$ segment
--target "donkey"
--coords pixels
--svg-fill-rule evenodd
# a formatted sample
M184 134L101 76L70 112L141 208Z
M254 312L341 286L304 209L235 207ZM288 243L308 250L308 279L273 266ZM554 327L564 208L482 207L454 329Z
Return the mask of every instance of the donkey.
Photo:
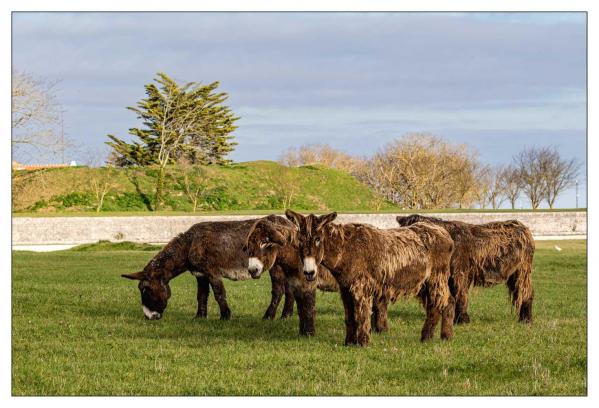
M226 292L222 281L223 277L233 280L251 279L247 269L248 259L242 249L249 231L256 221L256 219L241 221L205 222L196 224L174 238L139 272L120 275L123 277L139 281L138 287L141 294L143 312L146 318L153 320L161 318L167 306L171 293L169 281L186 271L190 271L197 279L197 318L205 318L207 314L207 302L211 285L220 310L220 318L226 321L232 314L226 300ZM264 315L263 319L273 319L282 296L285 292L285 303L282 318L290 316L293 312L294 300L290 289L286 286L285 277L281 268L276 266L270 269L272 284L271 302Z
M407 226L417 222L426 221L440 226L447 230L454 240L455 246L451 262L451 274L449 283L452 294L456 299L455 324L469 323L468 304L469 289L473 286L487 287L500 283L505 282L520 322L532 323L533 290L531 277L535 245L531 232L526 226L515 220L474 225L458 221L445 221L439 218L416 215L398 216L396 221L402 226Z
M278 267L282 270L289 288L297 303L299 320L299 334L305 336L315 336L315 326L314 322L316 313L315 306L316 292L317 288L324 291L338 291L338 286L331 273L323 267L318 278L304 279L302 271L302 267L297 248L296 231L294 224L282 217L274 215L270 215L256 221L250 229L244 249L249 258L248 271L253 278L259 278L264 269L270 270L274 267Z
M407 228L383 230L364 224L350 224L340 225L331 223L338 216L335 212L318 217L312 214L305 216L287 209L286 215L299 229L299 253L306 279L313 279L318 273L320 264L329 269L339 285L345 312L346 335L345 344L367 345L370 339L371 313L373 300L381 305L394 300L400 295L418 296L426 310L426 318L421 334L421 342L433 338L435 328L441 318L441 339L450 339L453 335L453 322L454 302L448 286L453 241L444 229L428 223L419 223ZM386 311L379 311L382 316L386 317Z

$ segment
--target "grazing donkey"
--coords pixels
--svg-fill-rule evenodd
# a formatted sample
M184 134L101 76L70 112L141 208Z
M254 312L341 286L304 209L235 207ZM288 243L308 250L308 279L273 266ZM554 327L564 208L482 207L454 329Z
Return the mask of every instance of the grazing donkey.
M120 276L139 281L138 287L141 293L143 314L149 319L161 319L171 294L169 284L170 280L188 270L196 277L198 286L197 293L198 307L196 317L202 318L207 316L207 304L210 285L220 309L221 319L225 320L230 318L231 313L226 300L226 292L222 281L223 277L233 280L249 279L248 268L248 258L242 249L249 231L256 221L256 219L242 221L206 222L196 224L170 241L145 267L142 271ZM273 319L284 291L285 293L285 305L282 317L290 316L293 312L294 299L289 288L286 287L283 271L277 266L270 270L272 285L271 303L265 313L264 319Z
M253 278L259 278L263 270L268 270L278 266L283 272L288 286L297 303L299 320L299 335L310 336L315 334L315 326L314 322L316 313L315 302L317 288L324 291L338 291L338 286L330 272L323 267L317 278L304 279L301 262L298 252L296 236L296 229L293 223L282 217L274 215L270 215L256 221L249 232L244 250L249 257L248 270Z
M531 277L535 244L530 230L520 222L514 220L476 225L457 221L447 221L437 218L418 215L397 216L397 221L402 227L423 221L433 223L446 229L453 238L455 246L451 262L451 275L449 281L450 288L456 299L455 323L469 323L468 306L468 296L471 285L488 287L505 281L520 322L532 323L533 290Z
M426 310L426 318L421 334L421 341L432 339L437 322L442 316L441 339L452 338L454 304L448 285L453 241L444 229L428 223L419 223L410 227L384 230L365 224L351 224L339 225L331 223L338 214L333 213L318 217L312 214L307 217L287 209L286 215L299 229L299 251L306 279L313 279L318 272L321 264L328 268L338 282L345 311L346 334L345 344L367 345L370 339L371 313L373 301L381 305L388 300L393 301L400 295L418 296ZM379 311L381 317L386 317L386 312Z

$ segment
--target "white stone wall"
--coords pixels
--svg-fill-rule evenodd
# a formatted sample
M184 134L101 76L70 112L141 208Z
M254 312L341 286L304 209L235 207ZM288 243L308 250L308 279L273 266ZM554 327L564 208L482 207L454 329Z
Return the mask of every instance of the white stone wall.
M195 223L207 221L239 220L262 217L248 215L246 216L129 216L107 217L12 217L12 246L39 245L72 245L96 242L100 240L144 242L151 243L166 243L177 234L186 230ZM517 219L529 227L537 238L553 236L586 236L587 212L552 212L476 213L454 213L424 214L450 220L459 220L471 223L481 223L500 220ZM347 223L351 222L371 224L380 228L391 228L396 226L395 214L340 214L337 222Z

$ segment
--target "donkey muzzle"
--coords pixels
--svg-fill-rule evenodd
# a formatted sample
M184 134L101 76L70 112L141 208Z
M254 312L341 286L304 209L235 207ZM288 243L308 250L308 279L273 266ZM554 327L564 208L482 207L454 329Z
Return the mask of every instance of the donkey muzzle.
M252 278L257 280L260 276L263 270L264 266L262 262L257 258L253 257L248 259L248 271Z
M161 313L154 311L152 311L145 306L142 306L142 309L145 317L149 320L157 320L161 319L162 315Z
M306 280L311 281L313 281L316 277L317 267L316 262L314 257L305 257L304 260L303 264L304 274L306 278Z

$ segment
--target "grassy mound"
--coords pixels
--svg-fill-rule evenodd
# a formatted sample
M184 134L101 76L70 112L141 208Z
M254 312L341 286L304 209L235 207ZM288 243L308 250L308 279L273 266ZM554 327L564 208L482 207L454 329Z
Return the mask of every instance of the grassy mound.
M374 194L369 188L345 172L320 166L309 166L290 168L271 161L258 161L233 164L229 166L200 166L185 169L175 166L168 168L166 180L163 211L193 212L193 204L186 191L185 173L193 189L201 189L195 211L280 210L286 208L318 211L337 210L375 211L396 208ZM77 167L13 172L13 212L53 213L60 212L88 212L96 209L103 186L108 183L102 208L104 212L152 211L155 181L157 173L157 168L114 169Z
M144 243L136 243L128 241L114 243L106 240L101 240L95 243L79 245L75 247L68 249L68 251L86 252L95 251L157 251L161 249L162 245L155 245Z

